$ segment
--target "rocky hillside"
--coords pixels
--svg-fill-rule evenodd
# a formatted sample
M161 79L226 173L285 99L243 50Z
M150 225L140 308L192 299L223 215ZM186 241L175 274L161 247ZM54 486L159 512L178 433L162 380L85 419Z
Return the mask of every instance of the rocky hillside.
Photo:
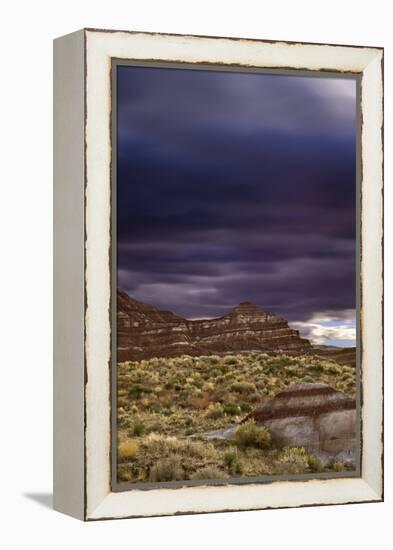
M118 361L139 360L154 357L174 357L185 354L193 356L261 351L276 353L303 353L311 348L308 340L300 338L299 332L289 327L286 320L263 310L252 303L244 302L240 304L223 317L204 320L188 320L169 312L159 310L152 306L133 299L119 289L117 297L117 339Z
M330 360L342 365L349 365L355 367L356 365L356 347L342 348L335 347L329 346L313 346L310 351L313 355Z

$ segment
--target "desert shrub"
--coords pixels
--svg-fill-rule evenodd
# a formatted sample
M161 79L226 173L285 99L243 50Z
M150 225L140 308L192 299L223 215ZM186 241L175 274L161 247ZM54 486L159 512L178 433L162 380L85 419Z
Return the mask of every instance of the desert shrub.
M150 402L148 405L148 410L154 413L157 413L161 411L161 406L159 403L155 402Z
M222 363L219 367L220 369L220 371L222 375L226 375L230 370L230 367L227 365Z
M234 403L230 402L228 402L223 404L223 410L225 414L229 416L233 416L237 415L240 411L240 407Z
M256 392L248 396L249 401L253 403L259 402L261 399L260 394Z
M325 371L331 374L340 374L341 370L339 366L337 365L331 364L325 368Z
M128 425L128 416L124 411L120 412L119 410L118 415L118 419L117 417L118 425L119 427L124 428Z
M256 391L256 387L254 383L244 382L235 382L231 384L230 390L235 392L243 394L248 394L253 393Z
M303 383L314 383L315 381L311 376L307 375L305 376L301 379L302 384Z
M338 381L335 385L336 389L342 392L345 392L347 387L346 383L342 382L343 381Z
M243 472L243 468L241 463L236 449L233 450L229 451L227 451L224 455L224 461L228 469L230 474L234 475L235 474L240 474Z
M191 417L187 417L189 418L185 418L184 423L185 426L192 426L193 424L193 418Z
M256 361L262 362L262 365L269 357L269 355L265 353L254 352L251 354L253 358L255 358Z
M152 391L150 387L140 384L136 384L132 386L131 386L129 390L129 395L132 396L138 397L142 394L147 393L151 393Z
M119 462L124 461L132 460L136 458L138 452L139 446L137 442L132 440L127 440L119 444L118 449L118 458Z
M225 358L224 356L223 362L226 366L227 365L233 366L238 364L238 360L236 357L232 356L226 356Z
M264 373L267 374L276 374L283 370L283 369L282 365L274 363L271 363L264 367Z
M293 362L292 358L286 355L279 355L274 358L274 365L279 366L285 366L289 365Z
M210 400L208 397L204 396L197 396L190 398L187 403L191 408L199 410L205 410L210 404Z
M342 372L349 373L353 376L355 375L356 370L354 366L342 366Z
M131 470L129 469L123 469L120 467L117 474L118 482L128 482L133 481L133 474Z
M139 437L145 432L145 425L141 422L138 420L133 424L130 435L132 436Z
M182 446L183 442L184 441L180 440L173 436L167 436L159 434L152 432L148 436L144 438L142 443L144 450L144 455L150 455L163 456L170 455L174 453L177 453Z
M309 466L308 459L307 455L304 448L292 448L286 447L282 452L276 463L276 467L277 473L286 474L298 474L307 472Z
M162 459L157 462L150 468L149 477L149 481L154 482L172 481L181 480L184 476L184 471L181 462L180 458L176 456L166 458Z
M184 440L171 436L165 436L151 432L143 441L143 446L145 455L151 455L161 457L169 457L174 455L190 457L205 460L215 460L218 456L217 451L212 443L201 441Z
M216 419L221 417L225 414L223 408L220 403L213 403L215 404L210 404L206 412L206 416L207 418Z
M190 476L190 479L197 480L223 479L224 475L223 472L213 465L209 465L200 469Z
M307 457L308 466L311 472L318 473L316 472L321 472L325 469L324 468L320 459L316 455L310 454Z
M123 459L124 453L119 453L119 469L122 479L135 482L139 480L148 481L151 468L161 460L175 456L180 458L186 480L205 467L215 466L225 477L238 475L232 473L235 460L229 466L224 454L236 450L243 466L243 475L270 475L288 471L289 458L281 450L270 448L266 452L254 447L242 447L235 441L202 441L196 435L228 425L245 416L267 399L286 387L308 377L316 382L324 382L352 396L356 391L356 372L353 367L338 365L330 360L308 355L300 357L275 356L254 352L247 355L235 354L213 357L206 356L194 357L184 355L176 358L159 358L118 364L118 424L120 441L132 441L131 447L139 445L136 458ZM321 469L317 459L307 454L307 467L298 455L298 471L312 472ZM164 441L152 443L149 438L152 432ZM333 472L332 462L323 470ZM251 391L249 384L254 384L256 388ZM345 467L341 463L333 469ZM276 468L277 461L281 458L281 464ZM138 423L144 424L144 428L138 427ZM209 443L216 449L211 450Z
M224 461L227 467L228 466L230 469L235 461L237 457L237 452L236 454L235 450L231 450L224 453Z
M338 460L336 460L330 466L333 471L337 472L341 472L345 470L345 466L342 461Z
M315 364L310 365L309 369L313 371L314 372L323 372L324 370L324 368L322 364L318 363L313 363Z
M202 386L202 391L205 392L211 391L214 390L215 385L211 382L205 382Z
M263 427L259 427L255 425L255 421L252 419L244 423L236 430L235 439L236 444L241 447L252 447L262 449L268 448L270 446L271 438L270 434L267 429Z
M191 441L187 440L189 441L184 442L185 444L182 450L185 456L192 457L201 460L217 460L219 455L217 450L213 444L205 441Z
M355 392L356 390L356 385L355 381L349 381L351 382L347 382L345 388L345 393L350 394Z

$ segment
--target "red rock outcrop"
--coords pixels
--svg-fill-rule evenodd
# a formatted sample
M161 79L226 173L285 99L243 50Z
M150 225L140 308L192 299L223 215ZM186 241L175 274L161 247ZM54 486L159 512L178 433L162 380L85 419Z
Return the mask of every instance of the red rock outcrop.
M310 348L310 341L300 338L298 331L290 328L286 320L263 310L249 302L241 303L226 315L219 318L203 320L188 320L169 312L161 310L133 299L119 289L117 297L117 361L137 360L155 357L171 357L187 354L192 356L260 351L279 353L303 353Z

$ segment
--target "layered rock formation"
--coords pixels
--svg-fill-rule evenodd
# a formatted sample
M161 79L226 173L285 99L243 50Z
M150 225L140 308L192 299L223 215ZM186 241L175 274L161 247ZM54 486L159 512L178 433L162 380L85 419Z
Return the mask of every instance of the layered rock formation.
M310 341L300 338L298 331L290 328L286 320L263 310L249 302L241 303L226 315L219 318L203 320L188 320L166 311L162 311L131 298L124 292L119 289L117 299L117 349L118 361L137 360L155 357L171 357L187 354L195 356L216 354L239 353L258 351L277 353L303 353L310 349Z
M344 394L325 384L308 384L302 383L291 386L248 415L246 419L253 418L257 424L265 426L270 432L273 444L278 447L304 447L306 451L317 455L326 463L334 457L350 464L354 461L356 442L356 404L355 399Z

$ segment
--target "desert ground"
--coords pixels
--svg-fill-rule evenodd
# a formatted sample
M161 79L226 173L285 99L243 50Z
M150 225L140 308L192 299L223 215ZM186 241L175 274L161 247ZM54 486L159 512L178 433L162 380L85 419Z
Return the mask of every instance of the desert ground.
M263 353L256 352L248 354L191 357L187 355L173 358L156 358L118 363L117 391L118 403L118 482L159 482L185 480L200 480L287 474L312 474L318 472L341 472L352 467L339 460L333 460L324 465L316 455L307 453L303 447L278 447L273 445L269 430L246 418L253 411L282 390L299 383L324 383L349 396L354 396L356 390L355 369L352 365L341 365L330 359L310 355L294 356L281 355L273 356ZM226 439L225 434L228 429L233 438Z

